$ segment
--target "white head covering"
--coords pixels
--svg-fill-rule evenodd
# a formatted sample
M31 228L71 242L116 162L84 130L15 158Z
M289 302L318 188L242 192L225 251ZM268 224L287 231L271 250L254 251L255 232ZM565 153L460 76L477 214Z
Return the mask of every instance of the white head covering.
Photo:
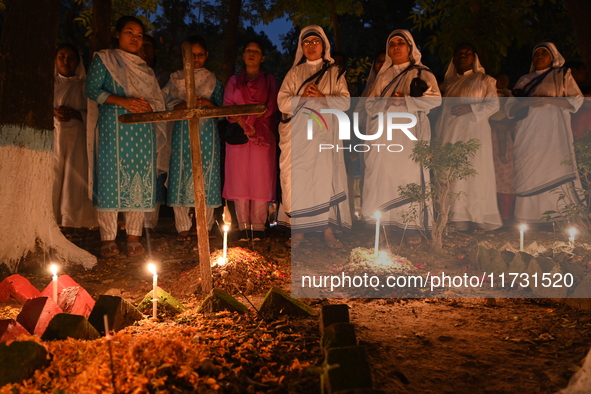
M409 58L410 58L411 65L422 65L421 60L421 54L417 47L413 38L410 32L406 30L401 29L397 29L392 32L388 37L385 48L386 54L384 65L378 74L379 75L383 73L393 65L392 60L388 54L389 42L396 36L400 36L405 39L410 48Z
M86 72L84 66L82 57L79 51L76 50L79 56L79 63L75 71L75 75L71 77L62 76L59 72L57 65L57 61L55 61L54 70L54 80L56 84L61 82L66 79L73 78L82 80L86 80ZM69 48L69 44L68 46L63 46ZM57 52L56 55L57 57Z
M465 75L459 75L453 61L453 57L451 60L444 78L444 80L440 87L441 92L448 97L472 97L473 94L478 95L481 90L481 86L482 81L494 80L492 78L486 75L484 67L480 64L478 56L475 52L474 55L474 61L471 69L472 73L470 78L464 78ZM480 78L475 77L475 74L480 74ZM466 44L472 47L474 49L470 44Z
M474 57L475 57L474 61L472 65L472 71L475 73L480 73L484 74L486 73L484 68L479 61L479 58L475 51L474 53ZM449 65L445 75L445 81L454 77L458 74L452 58ZM475 49L469 44L465 44L472 48L473 51Z
M304 37L308 36L312 33L322 39L323 43L323 53L322 58L332 64L334 61L330 55L330 43L324 31L320 26L315 25L311 25L302 29L299 36L297 49L295 58L292 67L294 67L301 63L305 61L305 56L302 48L302 44Z
M541 42L534 47L532 53L532 57L536 50L540 48L544 48L549 51L552 56L552 62L551 67L562 67L566 61L563 57L559 52L554 44L550 42ZM530 73L536 71L535 67L532 60L530 68Z
M378 73L375 71L374 66L378 57L384 53L379 53L374 59L371 66L369 75L364 89L361 95L361 97L368 97L372 89L376 79ZM388 57L387 53L386 53L384 58Z
M57 65L57 59L54 63L54 97L53 106L58 107L62 105L68 106L82 112L86 113L86 100L84 92L85 91L84 86L86 78L86 73L81 55L77 50L79 57L79 63L75 71L75 76L67 77L60 74Z

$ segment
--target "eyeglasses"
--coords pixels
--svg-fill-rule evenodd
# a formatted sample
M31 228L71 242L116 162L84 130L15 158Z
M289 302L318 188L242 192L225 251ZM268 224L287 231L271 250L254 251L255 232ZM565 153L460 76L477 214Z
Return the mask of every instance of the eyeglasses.
M315 39L310 41L308 40L303 41L302 44L305 46L314 45L318 45L322 43L323 42L319 39Z

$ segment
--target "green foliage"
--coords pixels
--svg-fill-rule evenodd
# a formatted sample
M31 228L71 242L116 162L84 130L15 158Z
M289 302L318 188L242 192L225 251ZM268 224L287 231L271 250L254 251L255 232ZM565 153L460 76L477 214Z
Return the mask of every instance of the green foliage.
M150 17L156 13L159 1L160 0L113 0L112 9L112 14L111 18L112 22L112 34L114 35L115 23L121 16L128 15L134 15L142 21L148 33L153 30L153 26ZM80 15L73 20L85 27L85 37L89 37L92 33L92 5L90 0L74 0L79 4L83 5L83 9Z
M556 210L544 211L542 219L548 221L559 221L559 225L563 227L569 226L574 223L577 227L587 238L591 238L591 211L591 135L587 134L585 137L574 142L574 147L577 167L583 188L572 188L570 184L563 185L551 191L558 196ZM566 161L561 164L572 166L572 161Z
M450 143L442 144L439 140L435 139L430 141L418 141L411 156L412 160L419 163L433 174L431 187L427 187L427 190L423 191L421 186L415 183L401 187L402 194L407 197L416 202L427 203L434 203L440 206L446 203L449 195L444 192L451 192L451 188L456 181L476 175L476 172L470 162L470 160L476 153L480 146L480 142L476 139L472 139L467 142L459 141L455 143ZM459 198L460 196L456 194L452 200Z
M582 138L574 142L575 154L577 162L577 165L581 179L587 180L591 180L591 135L587 134Z
M358 0L266 0L261 2L263 21L268 23L287 16L296 26L301 28L311 24L316 24L322 26L332 26L330 15L330 3L333 1L337 15L351 14L361 16L363 12L363 8L361 4Z
M460 179L465 179L470 176L477 174L469 162L469 158L474 156L480 146L480 142L476 139L472 139L466 142L459 141L455 143L447 143L442 145L439 140L435 139L431 141L418 141L411 156L412 160L420 163L427 169L432 171L436 180L442 180L438 178L443 176L446 181L453 182Z
M472 139L466 142L460 142L443 144L437 139L429 141L421 141L417 142L411 156L412 160L421 164L424 168L432 173L431 184L424 186L414 183L399 187L399 191L401 195L411 200L410 208L403 215L405 222L417 221L422 210L428 211L432 220L433 229L431 233L431 245L437 251L442 250L442 237L449 219L451 207L456 200L460 198L462 193L454 193L452 189L455 182L476 175L476 172L471 164L471 160L479 149L481 143L476 139Z
M82 12L79 17L78 17L73 20L81 24L85 29L85 37L89 37L92 33L92 10L90 7L86 7Z
M370 69L372 65L372 60L368 57L363 58L349 58L347 62L347 71L346 78L348 83L360 83L365 84Z
M513 0L507 1L463 0L418 0L410 18L417 29L431 33L424 46L431 51L436 52L445 65L451 59L455 46L463 42L471 42L476 46L482 61L492 74L498 73L506 57L515 64L513 50L520 50L523 46L530 48L541 40L550 39L568 51L576 49L572 23L561 1L551 0Z

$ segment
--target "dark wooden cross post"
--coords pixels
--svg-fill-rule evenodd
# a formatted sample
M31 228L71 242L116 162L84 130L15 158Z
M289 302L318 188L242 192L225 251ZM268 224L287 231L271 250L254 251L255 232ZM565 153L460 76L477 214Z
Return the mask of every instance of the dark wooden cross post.
M192 165L194 183L195 205L195 214L197 226L199 255L202 282L201 287L204 293L212 291L212 281L209 240L206 213L206 207L201 154L199 120L205 118L257 114L264 113L267 107L263 104L230 106L211 108L195 108L196 104L193 55L192 46L189 42L183 42L183 55L186 87L187 109L179 110L134 114L126 114L119 117L120 123L141 123L183 120L188 119L191 145Z

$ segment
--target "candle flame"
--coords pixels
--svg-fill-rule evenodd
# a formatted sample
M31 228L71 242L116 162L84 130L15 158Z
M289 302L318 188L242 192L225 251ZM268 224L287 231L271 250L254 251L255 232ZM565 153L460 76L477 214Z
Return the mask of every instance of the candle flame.
M577 231L575 228L573 228L569 229L570 238L571 237L575 238L574 237Z
M155 264L151 263L150 264L149 262L148 267L147 267L151 274L156 275L156 273L157 273Z
M381 218L381 213L378 211L376 211L374 215L374 217L377 219L375 220L380 220Z
M226 263L226 259L224 259L224 258L220 256L217 260L216 264L217 263L220 266L224 266Z
M526 230L527 228L528 227L524 224L523 223L520 227L520 231L522 231L522 232Z
M57 265L53 264L51 264L50 267L50 272L51 272L53 276L57 275L58 268Z
M223 231L227 233L229 231L229 227L227 224L223 226Z

